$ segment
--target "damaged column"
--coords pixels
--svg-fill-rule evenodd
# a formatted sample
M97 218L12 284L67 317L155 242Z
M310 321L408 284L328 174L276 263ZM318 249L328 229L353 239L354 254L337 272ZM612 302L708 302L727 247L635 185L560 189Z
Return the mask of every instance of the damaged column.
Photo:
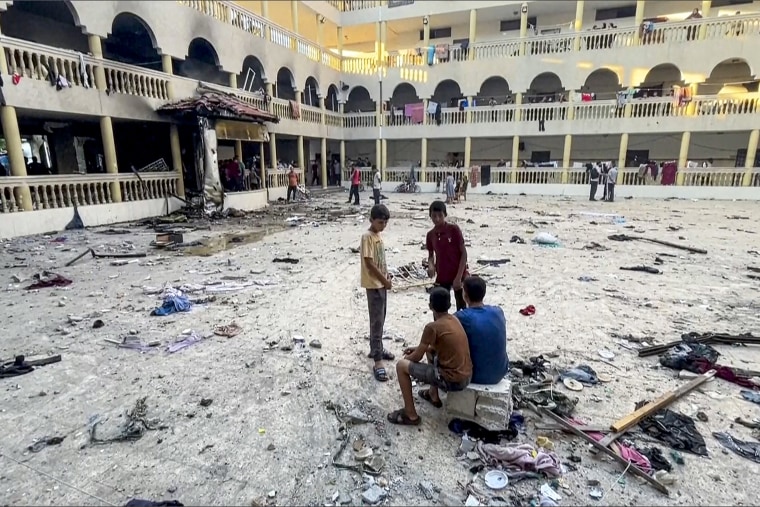
M0 106L0 118L2 129L6 144L6 148L10 164L11 175L15 177L26 177L27 175L25 159L23 151L20 132L15 108L11 106ZM24 181L14 188L14 198L23 211L30 211L33 209L30 190L26 182Z

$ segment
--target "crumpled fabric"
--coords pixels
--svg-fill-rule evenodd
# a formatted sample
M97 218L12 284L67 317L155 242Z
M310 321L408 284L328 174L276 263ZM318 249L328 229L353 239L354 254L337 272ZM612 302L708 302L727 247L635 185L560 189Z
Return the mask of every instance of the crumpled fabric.
M598 382L597 373L590 367L586 365L579 365L579 366L563 370L560 374L560 379L569 378L585 384L597 384Z
M164 296L164 300L162 306L155 309L151 312L151 315L158 316L164 316L179 312L186 312L191 310L191 304L188 298L180 292L175 293L168 293Z
M648 474L652 472L652 467L648 458L635 449L618 442L614 442L609 445L609 448L619 456ZM603 433L593 432L584 432L590 437L598 442L604 439L605 435ZM586 423L580 420L571 418L567 421L576 426L584 426Z
M648 459L651 464L653 469L658 471L663 470L668 472L672 471L672 465L663 454L661 450L657 447L652 446L647 448L640 449L639 452Z
M516 400L518 407L529 407L528 402L540 407L543 407L562 417L566 418L571 416L579 400L577 397L571 398L557 390L540 388L542 389L534 391L528 386L515 385L513 396Z
M181 339L167 346L166 351L170 353L174 353L189 347L203 340L205 338L193 331L188 335L183 335L180 337Z
M684 343L675 346L660 356L659 361L661 365L675 370L686 370L695 373L702 373L697 365L698 359L703 359L711 364L715 363L720 355L718 351L709 345L698 343Z
M760 392L742 390L740 393L742 397L748 401L758 404L760 404Z
M758 389L757 385L753 383L749 377L740 375L730 367L708 362L707 360L702 358L695 361L695 368L698 370L694 373L704 373L710 370L716 370L715 378L716 377L749 389Z
M31 290L52 287L61 287L70 285L72 281L58 274L46 271L34 275L34 283L26 287L26 290Z
M126 503L124 507L183 507L185 505L176 500L169 500L155 501L133 498Z
M697 429L694 420L688 416L668 409L663 409L639 422L641 429L647 434L677 450L689 452L701 456L708 456L704 439ZM643 401L636 404L636 410L647 403Z
M500 465L511 471L520 471L544 473L547 477L559 477L561 473L560 460L556 454L540 448L536 449L532 444L513 444L501 445L478 442L477 450L483 460L488 464L494 466Z
M747 442L740 440L725 432L714 432L713 435L720 444L726 448L743 457L751 460L757 463L760 463L760 442Z

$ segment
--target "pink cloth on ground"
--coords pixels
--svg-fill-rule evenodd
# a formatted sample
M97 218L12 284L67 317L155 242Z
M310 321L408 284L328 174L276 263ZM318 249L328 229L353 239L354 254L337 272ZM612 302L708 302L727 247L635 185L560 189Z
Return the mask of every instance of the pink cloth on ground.
M616 442L614 442L608 447L614 452L622 458L635 465L647 474L652 474L652 467L648 459L635 449ZM605 438L605 434L594 432L584 432L590 437L599 442ZM571 418L567 421L576 426L583 426L587 423L582 422L582 421Z
M540 448L536 449L532 444L509 444L505 445L493 444L484 444L479 441L477 450L486 463L493 465L501 465L511 471L526 471L543 473L550 477L557 477L561 475L560 461L557 455Z

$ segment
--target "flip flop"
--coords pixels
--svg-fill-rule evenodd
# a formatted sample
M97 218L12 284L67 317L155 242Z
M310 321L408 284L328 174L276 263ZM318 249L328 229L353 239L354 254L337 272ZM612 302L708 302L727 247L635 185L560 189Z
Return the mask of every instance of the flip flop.
M373 369L374 378L378 381L382 382L386 382L390 379L387 375L386 369L382 367L378 368Z
M421 422L421 417L418 416L418 418L414 420L410 419L406 414L404 409L402 408L388 414L387 418L390 423L400 425L418 426Z
M534 305L529 305L519 311L519 313L525 316L531 316L535 314L536 312Z
M434 402L431 397L429 388L425 390L420 390L418 393L419 397L424 400L428 402L432 405L437 408L442 408L443 404L441 400Z
M382 353L382 359L384 360L391 361L395 359L395 355L389 351L388 351L384 349ZM367 356L368 358L372 358L373 357L371 353L370 352Z

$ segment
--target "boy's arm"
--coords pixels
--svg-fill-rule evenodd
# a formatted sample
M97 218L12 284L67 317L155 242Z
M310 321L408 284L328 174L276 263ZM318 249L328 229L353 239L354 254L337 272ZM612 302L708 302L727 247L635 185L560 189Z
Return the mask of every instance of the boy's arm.
M431 236L428 232L426 239L426 245L428 252L428 275L432 278L436 273L435 257L433 245Z
M456 278L454 281L454 289L456 290L460 289L462 284L462 280L466 267L468 258L467 257L467 251L465 243L461 229L457 226L458 239L460 250L460 260Z
M392 288L391 283L384 273L379 269L372 258L373 257L364 257L363 260L365 266L370 273L381 282L386 289Z
M414 350L413 352L405 357L408 361L418 363L424 358L428 350L433 344L435 340L435 331L428 325L426 325L423 331L420 343Z

